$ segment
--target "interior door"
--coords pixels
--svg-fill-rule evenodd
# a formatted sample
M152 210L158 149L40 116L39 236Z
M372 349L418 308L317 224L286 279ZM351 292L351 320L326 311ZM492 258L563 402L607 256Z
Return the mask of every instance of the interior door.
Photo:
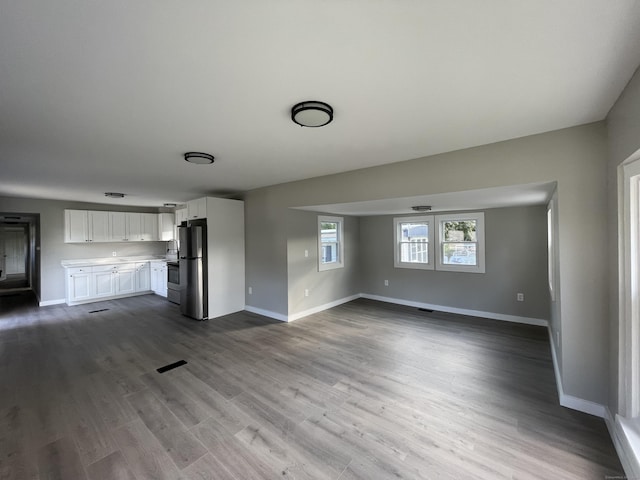
M27 242L27 237L25 228L18 230L5 231L5 236L4 249L6 273L10 275L21 274L26 274L26 268Z

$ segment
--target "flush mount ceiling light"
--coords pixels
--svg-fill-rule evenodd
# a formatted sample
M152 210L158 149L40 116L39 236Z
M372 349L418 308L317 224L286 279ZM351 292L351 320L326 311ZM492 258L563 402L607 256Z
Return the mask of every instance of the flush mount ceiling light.
M208 164L212 164L214 161L214 156L206 153L198 152L188 152L184 154L184 159L188 162L201 165Z
M432 207L431 206L419 205L417 206L412 206L411 209L418 212L422 212L431 211Z
M164 207L167 207L172 208L177 206L177 204L173 203L164 203Z
M326 125L332 121L333 117L333 108L326 103L317 101L305 101L294 105L291 110L291 117L294 122L301 126L310 127L320 127Z
M105 194L103 194L107 197L114 198L124 198L126 194L122 193L112 192L105 192Z

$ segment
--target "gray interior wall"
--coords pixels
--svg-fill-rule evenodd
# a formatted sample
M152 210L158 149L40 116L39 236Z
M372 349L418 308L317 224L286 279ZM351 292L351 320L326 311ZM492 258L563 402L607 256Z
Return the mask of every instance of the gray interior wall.
M393 216L362 217L360 222L361 233L362 277L363 293L442 306L548 320L550 307L547 279L547 243L546 208L542 206L506 208L484 210L485 222L485 254L486 270L484 274L402 268L394 268L394 243ZM520 292L525 294L525 302L518 302L515 295ZM384 280L389 280L389 286L384 286Z
M610 366L609 375L610 383L608 404L612 412L618 412L618 356L619 352L618 343L619 339L618 322L618 299L619 295L618 286L618 185L617 174L618 166L640 148L640 68L635 73L623 92L614 105L608 115L606 121L608 140L608 238L609 289L610 301L609 317L610 321Z
M329 303L338 299L346 298L360 293L359 270L359 219L355 217L344 216L343 232L344 250L344 267L332 270L318 271L318 213L290 209L287 213L288 224L287 233L288 291L288 314L293 315ZM305 298L305 289L309 290L309 296ZM306 249L308 257L304 255Z
M65 299L65 283L64 270L60 264L61 260L68 259L111 257L114 250L118 256L156 255L163 255L166 251L166 242L99 243L85 244L70 244L64 243L64 209L85 209L115 211L135 211L157 213L157 209L98 204L6 197L0 197L0 211L6 212L40 214L40 302L47 302Z
M253 307L286 313L288 309L286 213L288 207L359 201L460 191L537 182L557 181L559 217L559 253L562 336L559 354L563 357L561 375L566 394L602 404L607 400L608 358L608 306L607 259L602 253L607 249L606 216L606 134L603 121L581 126L433 156L275 186L252 191L245 197L247 217L247 284L254 287L254 296L246 302ZM264 290L274 295L255 294Z

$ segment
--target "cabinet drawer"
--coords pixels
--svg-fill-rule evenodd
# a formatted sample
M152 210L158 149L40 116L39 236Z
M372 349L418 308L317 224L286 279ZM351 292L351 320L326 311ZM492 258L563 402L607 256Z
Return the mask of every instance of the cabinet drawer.
M94 267L70 267L72 268L67 268L67 273L70 275L84 273L84 274L91 273L92 273L92 268Z
M112 271L114 269L114 265L98 265L100 266L95 266L91 267L93 273L106 272Z
M122 264L114 265L111 267L115 270L132 270L136 268L136 264L134 263L124 263Z

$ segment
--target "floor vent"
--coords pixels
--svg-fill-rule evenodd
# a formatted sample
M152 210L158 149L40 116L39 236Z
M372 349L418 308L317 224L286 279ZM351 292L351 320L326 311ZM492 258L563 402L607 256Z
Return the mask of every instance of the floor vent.
M418 308L419 311L431 313L435 311L434 310L423 308Z
M157 370L158 373L163 373L165 372L181 366L186 364L188 363L184 360L180 360L176 362L159 368Z
M105 309L101 309L92 311L87 312L89 313L96 313L110 310L106 308Z

